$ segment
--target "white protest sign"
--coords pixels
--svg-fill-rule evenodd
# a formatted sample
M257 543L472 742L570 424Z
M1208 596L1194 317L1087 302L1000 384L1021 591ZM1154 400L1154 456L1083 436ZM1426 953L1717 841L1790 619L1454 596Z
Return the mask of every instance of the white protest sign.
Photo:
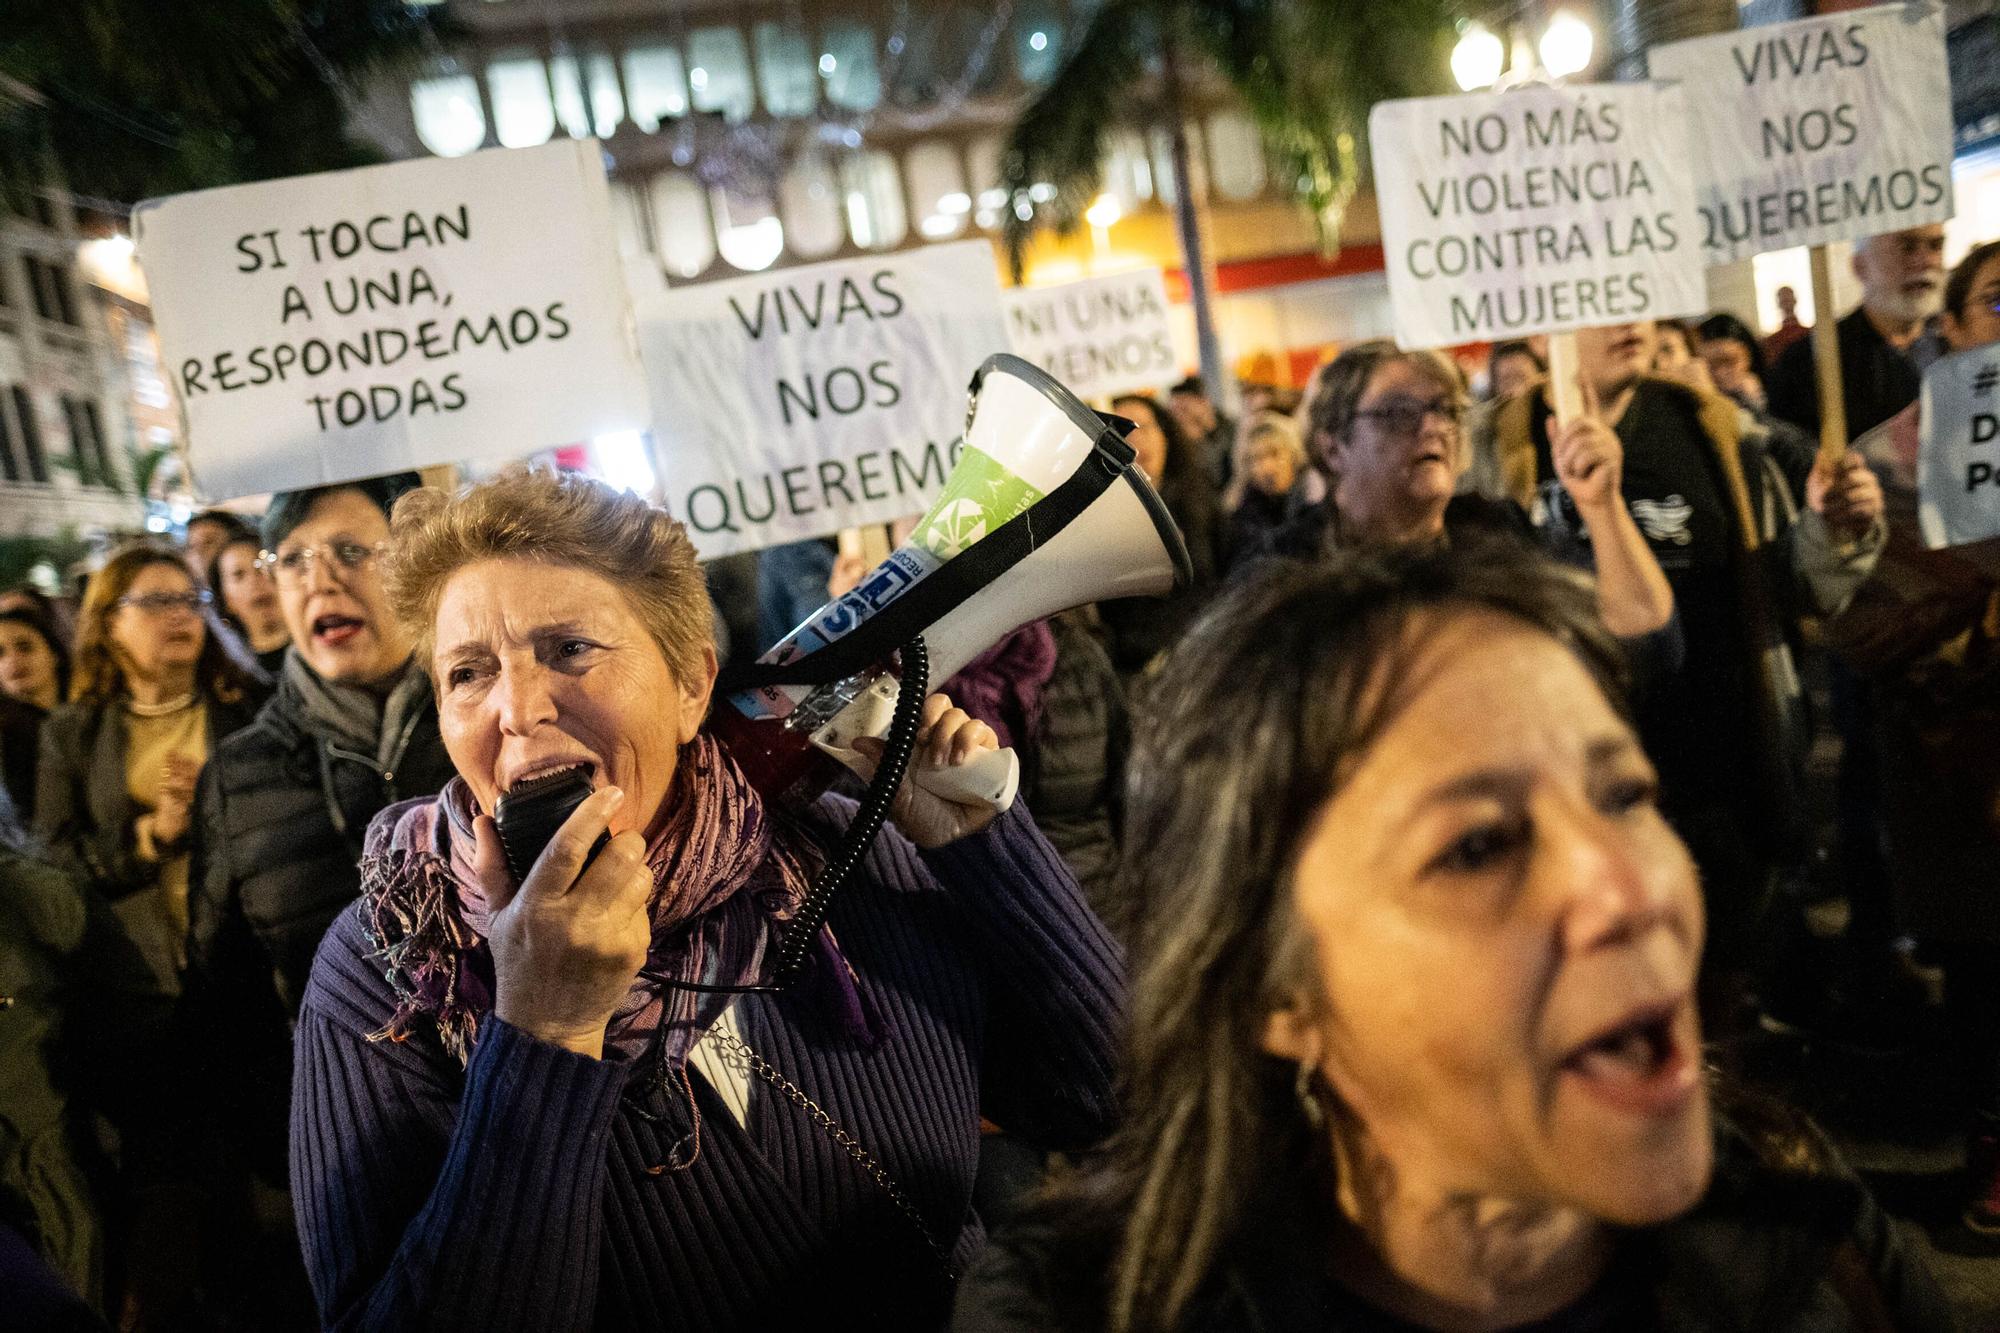
M1013 352L1045 369L1078 396L1086 398L1157 389L1179 379L1181 363L1175 348L1161 269L1147 268L1055 286L1007 290L1002 296Z
M1926 545L1932 548L1964 544L2000 536L2000 344L1991 344L1936 361L1924 374L1920 395L1919 524Z
M315 485L441 462L507 457L648 423L648 404L612 229L601 149L586 141L399 163L198 192L143 204L134 225L166 365L185 419L197 483L210 498Z
M1705 263L1722 264L1771 250L1852 239L1951 218L1953 127L1943 12L1933 4L1886 5L1657 46L1648 55L1653 77L1681 81L1695 114L1689 122Z
M643 355L655 406L655 439L668 508L685 522L704 559L921 513L942 490L965 423L968 381L988 355L1008 348L991 245L979 239L872 258L799 267L761 276L668 289L651 268L631 276Z
M1370 115L1370 143L1397 339L1406 348L1438 347L1698 312L1706 306L1681 91L1658 83L1535 87L1504 93L1409 99L1378 103Z

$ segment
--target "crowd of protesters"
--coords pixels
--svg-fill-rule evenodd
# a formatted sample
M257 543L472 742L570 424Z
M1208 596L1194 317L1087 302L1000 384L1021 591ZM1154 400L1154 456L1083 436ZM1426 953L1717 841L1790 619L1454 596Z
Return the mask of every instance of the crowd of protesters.
M446 495L406 474L278 494L257 519L217 510L113 552L68 600L19 589L0 605L0 1302L48 1328L773 1327L796 1321L978 1330L1477 1327L1951 1328L1952 1315L1892 1224L1804 1116L1704 1067L1704 1044L1751 1027L1920 1024L1911 952L1940 968L1968 1135L1963 1229L2000 1250L2000 541L1931 551L1917 530L1918 381L1927 357L2000 342L2000 241L1943 272L1940 228L1859 245L1862 304L1838 323L1852 449L1823 456L1806 330L1792 318L1767 341L1730 313L1578 334L1580 410L1559 419L1543 347L1496 344L1474 386L1451 358L1363 341L1321 366L1300 399L1260 391L1231 419L1195 381L1107 403L1186 543L1193 577L1169 598L1109 601L1019 628L934 689L912 763L920 773L1010 745L1022 757L1021 799L998 819L906 785L789 992L769 991L772 932L802 911L855 806L838 792L804 804L757 791L703 726L719 668L772 642L865 572L826 541L703 569L679 524L641 499L575 475L516 470ZM1848 904L1848 966L1800 1013L1786 992L1787 886L1823 861ZM524 879L509 870L492 817L502 792L570 768L596 788ZM1816 821L1807 758L1823 731L1841 743L1832 818Z

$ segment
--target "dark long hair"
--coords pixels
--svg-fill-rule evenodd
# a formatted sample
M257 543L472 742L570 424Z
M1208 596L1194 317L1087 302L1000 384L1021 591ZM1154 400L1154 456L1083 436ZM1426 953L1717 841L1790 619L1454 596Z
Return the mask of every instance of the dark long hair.
M1120 1332L1173 1329L1245 1219L1245 1202L1272 1173L1310 1170L1311 1136L1291 1092L1296 1069L1261 1051L1267 1016L1282 1004L1313 994L1311 945L1294 917L1290 887L1302 847L1319 811L1397 712L1420 618L1494 611L1552 637L1575 653L1616 706L1622 707L1625 667L1583 577L1517 547L1459 543L1442 552L1342 556L1327 564L1269 563L1200 618L1169 658L1131 759L1125 846L1117 898L1135 906L1128 926L1133 974L1129 1044L1123 1066L1124 1121L1094 1163L1053 1186L1036 1207L1034 1227L1054 1237L1051 1265L1076 1277L1056 1284L1058 1300L1097 1306L1084 1320Z
M1768 366L1760 339L1740 318L1727 312L1717 312L1701 320L1695 327L1696 336L1702 341L1732 341L1744 347L1748 354L1751 373L1762 383L1768 372Z
M110 621L118 600L126 594L141 571L157 565L175 568L196 588L201 582L189 573L182 552L157 540L139 539L121 546L89 581L78 613L78 629L69 698L77 702L106 703L124 694L128 689L110 642ZM233 632L221 621L212 604L201 612L206 634L195 668L196 688L207 696L226 702L239 702L262 690L267 679Z
M43 639L55 660L58 698L67 698L71 676L71 653L53 616L36 609L22 607L0 611L0 624L17 624L29 629Z

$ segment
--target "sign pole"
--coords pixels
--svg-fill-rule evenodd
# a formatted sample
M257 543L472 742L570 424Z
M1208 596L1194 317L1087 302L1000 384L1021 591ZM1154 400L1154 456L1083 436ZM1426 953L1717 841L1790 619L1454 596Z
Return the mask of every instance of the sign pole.
M1810 267L1815 316L1811 331L1820 415L1818 466L1830 470L1845 456L1849 443L1830 268L1826 245L1817 244L1809 247Z
M1581 416L1583 411L1576 335L1572 332L1562 332L1549 335L1549 373L1551 384L1551 397L1556 425L1561 428Z

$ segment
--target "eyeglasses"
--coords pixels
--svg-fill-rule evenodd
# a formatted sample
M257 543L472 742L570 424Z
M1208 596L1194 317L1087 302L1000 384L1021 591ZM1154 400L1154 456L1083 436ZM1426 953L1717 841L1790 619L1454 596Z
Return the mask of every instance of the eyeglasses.
M1392 432L1402 435L1413 435L1420 431L1426 417L1433 414L1438 415L1455 428L1461 424L1466 413L1466 405L1454 398L1438 398L1427 403L1395 402L1376 408L1357 410L1354 417L1380 421Z
M121 596L114 601L113 606L136 608L152 615L165 615L178 609L197 614L212 603L212 594L205 589L181 593L155 593Z
M371 544L342 540L319 546L304 546L280 554L267 550L259 553L257 568L272 576L283 586L297 586L308 579L322 552L330 556L334 566L343 571L358 571L373 562L387 549L387 542Z

